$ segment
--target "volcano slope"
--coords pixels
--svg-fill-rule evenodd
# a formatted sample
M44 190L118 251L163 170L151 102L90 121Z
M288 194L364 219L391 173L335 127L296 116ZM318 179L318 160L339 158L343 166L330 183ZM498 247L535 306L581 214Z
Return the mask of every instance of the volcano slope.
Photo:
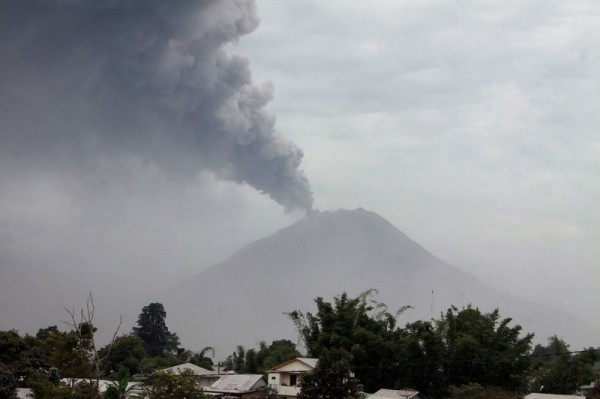
M437 258L378 214L360 208L355 210L340 210L333 212L318 212L266 238L253 242L228 259L198 273L172 289L163 292L159 298L168 312L168 324L172 331L178 332L185 347L196 350L209 345L217 349L217 358L223 358L241 344L247 348L254 347L261 340L285 339L298 340L293 324L284 313L294 310L315 312L313 298L320 297L329 300L343 292L355 296L371 288L379 291L378 301L386 303L392 312L407 304L414 308L400 315L399 325L415 320L436 318L452 305L459 307L471 304L487 312L499 307L502 318L510 317L523 327L523 332L535 332L535 341L544 342L551 335L562 337L575 348L579 345L597 345L598 332L565 312L546 306L525 301L495 290L473 276Z

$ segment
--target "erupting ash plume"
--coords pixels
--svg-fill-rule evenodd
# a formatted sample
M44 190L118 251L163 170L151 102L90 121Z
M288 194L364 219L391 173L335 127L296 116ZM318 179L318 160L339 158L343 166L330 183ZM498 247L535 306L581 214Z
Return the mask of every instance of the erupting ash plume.
M271 84L252 85L248 59L226 53L226 46L258 27L254 1L247 0L183 1L145 0L115 1L74 0L48 0L32 1L6 0L0 6L0 77L3 83L0 92L0 130L2 137L0 157L36 161L42 168L44 162L53 167L93 167L98 159L129 156L157 165L165 171L194 175L200 170L209 170L222 179L246 183L269 196L287 209L303 208L310 212L312 205L312 195L307 179L299 168L303 154L296 145L282 137L274 128L274 118L264 107L272 98Z

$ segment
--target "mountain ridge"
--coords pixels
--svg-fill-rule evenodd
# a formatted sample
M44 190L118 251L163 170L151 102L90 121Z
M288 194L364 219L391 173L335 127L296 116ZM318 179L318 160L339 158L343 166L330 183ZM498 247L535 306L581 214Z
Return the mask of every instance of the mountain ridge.
M196 274L161 295L161 299L169 313L169 323L174 331L180 331L183 344L191 343L196 347L211 346L233 350L238 343L250 347L263 340L295 337L292 322L282 314L296 309L311 311L315 297L331 298L344 292L354 296L373 288L379 291L379 299L393 309L408 305L415 307L401 317L400 323L436 317L452 305L460 307L471 304L487 312L499 307L502 317L511 317L524 327L524 332L536 332L544 335L541 342L554 333L570 342L582 340L587 342L594 332L566 313L516 298L493 289L474 276L438 258L377 213L359 209L318 212L276 232L270 236L250 243L227 259ZM556 314L575 327L573 332L556 323Z

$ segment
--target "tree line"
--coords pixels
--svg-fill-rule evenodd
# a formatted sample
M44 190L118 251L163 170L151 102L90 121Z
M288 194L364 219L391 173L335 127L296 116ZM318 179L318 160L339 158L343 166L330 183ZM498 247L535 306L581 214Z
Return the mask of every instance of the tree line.
M568 344L556 336L550 337L547 345L532 345L533 334L523 332L521 326L512 324L511 318L501 318L498 310L486 313L471 305L463 308L451 307L436 319L398 325L398 318L409 306L392 313L386 305L376 300L376 290L370 290L354 298L342 293L331 301L315 298L316 312L295 310L287 314L298 330L303 346L299 349L291 340L281 339L268 344L264 340L255 348L247 349L239 345L219 366L239 373L260 374L278 364L299 356L319 358L318 370L301 380L303 399L314 399L338 393L373 392L381 388L396 389L409 388L416 389L431 398L469 398L502 397L502 393L572 393L581 385L596 380L598 375L594 367L600 359L598 348L589 348L572 354ZM208 346L197 352L183 348L176 333L169 331L166 322L167 313L162 304L154 303L144 306L132 331L121 335L116 333L108 345L97 349L94 337L92 296L77 320L77 312L71 311L70 331L60 331L56 325L43 328L34 335L21 336L16 330L0 331L0 398L13 398L17 384L31 387L35 399L71 397L100 398L93 382L103 377L123 383L140 374L148 375L156 370L187 362L209 369L214 367L214 350ZM88 378L88 386L78 386L81 396L73 396L73 389L61 384L60 378ZM183 386L163 378L155 391L160 393L169 386ZM326 378L338 378L325 381L318 376L320 370ZM148 396L159 398L161 394ZM353 376L346 374L351 369Z
M207 368L212 368L212 360L207 354L213 349L208 347L196 353L182 348L177 334L170 332L166 324L166 312L162 304L154 303L144 306L138 318L137 325L130 333L118 335L118 328L109 344L101 348L96 348L95 335L97 329L93 323L94 307L92 295L80 313L66 309L72 321L66 322L70 330L62 331L55 325L39 329L35 335L20 336L16 330L0 331L0 398L14 398L17 385L31 388L35 399L66 398L99 398L98 383L99 378L106 378L125 383L137 374L146 373L185 362L189 362ZM87 379L86 383L68 386L60 381L65 378ZM115 390L108 390L109 395Z
M409 308L404 307L392 314L386 305L375 300L376 290L370 290L354 298L344 293L329 301L319 298L315 298L316 312L293 311L288 314L303 340L308 357L318 357L332 350L343 351L347 356L350 367L366 392L373 392L380 388L396 389L413 388L432 398L457 397L487 397L500 397L499 391L524 394L530 392L557 393L574 393L579 386L599 379L594 366L600 359L599 348L590 348L575 354L570 353L568 344L556 336L549 338L548 345L537 344L532 348L533 333L523 333L521 325L512 325L511 318L501 318L499 309L486 313L471 305L460 309L452 306L437 319L409 323L402 327L397 324L398 316Z
M189 398L191 390L200 390L196 382L185 376L151 375L154 371L185 363L190 363L210 370L214 368L215 349L208 346L197 352L182 348L178 335L170 331L166 323L167 312L161 303L152 303L142 308L135 327L128 333L114 336L109 344L97 349L94 337L97 329L93 324L94 305L92 296L80 313L67 309L71 321L66 323L70 330L62 331L55 325L39 329L36 334L21 336L16 330L0 331L0 399L15 397L18 385L31 388L35 399L86 398L95 399L100 398L97 388L99 379L113 379L116 383L106 393L106 397L111 398L126 390L127 382L137 376L153 376L146 380L146 398L160 399L165 391L172 389ZM230 370L240 373L263 373L273 366L300 355L292 341L281 339L268 344L264 341L260 342L258 349L246 349L241 345L219 365L224 370ZM87 379L84 383L69 387L60 381L65 378Z

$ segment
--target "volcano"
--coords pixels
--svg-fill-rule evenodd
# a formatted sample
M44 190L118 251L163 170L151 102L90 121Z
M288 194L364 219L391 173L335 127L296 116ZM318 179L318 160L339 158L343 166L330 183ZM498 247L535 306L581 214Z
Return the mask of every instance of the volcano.
M533 332L538 342L545 342L548 336L557 335L572 344L592 345L598 333L571 315L551 307L522 300L495 290L471 275L437 258L378 214L360 208L355 210L340 210L333 212L315 212L309 217L277 232L269 237L253 242L228 259L198 273L172 289L159 296L168 313L168 326L179 334L183 345L191 349L211 346L217 349L217 358L226 357L239 343L247 348L255 347L260 340L290 339L296 343L297 337L292 321L283 313L295 310L315 312L314 298L319 297L329 300L343 292L356 296L369 289L376 289L379 293L377 300L387 304L391 313L407 304L413 308L398 316L399 325L416 320L437 318L452 305L459 307L471 305L487 312L499 307L501 318L511 317L514 323L522 325L524 333Z

